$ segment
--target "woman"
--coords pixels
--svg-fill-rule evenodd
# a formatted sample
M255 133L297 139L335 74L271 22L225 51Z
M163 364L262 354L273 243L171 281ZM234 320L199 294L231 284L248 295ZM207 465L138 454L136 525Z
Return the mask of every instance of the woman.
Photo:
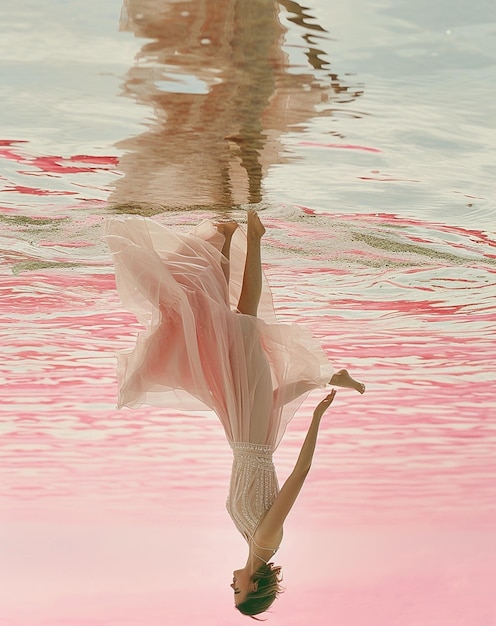
M306 330L295 324L277 324L270 292L261 268L260 242L265 230L256 212L249 210L246 235L236 222L214 224L207 220L190 233L175 232L150 220L134 217L108 219L106 237L115 262L117 288L124 306L133 312L146 330L139 334L134 349L118 355L119 406L137 407L143 404L174 406L186 410L210 408L218 415L233 452L233 463L227 509L234 523L248 544L248 558L244 567L234 572L232 587L236 606L244 614L255 615L267 610L279 592L280 569L269 562L282 541L283 524L304 482L312 461L320 419L334 398L334 390L318 405L294 470L279 491L272 455L297 408L311 390L330 384L363 392L366 388L344 370L334 373L321 347Z

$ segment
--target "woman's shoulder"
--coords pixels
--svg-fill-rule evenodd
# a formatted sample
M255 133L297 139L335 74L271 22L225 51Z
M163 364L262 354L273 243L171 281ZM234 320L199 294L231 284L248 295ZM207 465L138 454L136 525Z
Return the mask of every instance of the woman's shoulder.
M256 530L252 538L253 545L258 555L264 559L267 557L267 560L278 550L283 538L283 531L282 527L277 533L264 533L263 528Z

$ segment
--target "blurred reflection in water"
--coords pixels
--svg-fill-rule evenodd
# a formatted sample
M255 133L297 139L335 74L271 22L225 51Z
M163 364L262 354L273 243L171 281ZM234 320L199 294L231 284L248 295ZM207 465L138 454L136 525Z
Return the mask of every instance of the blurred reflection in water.
M119 164L124 175L115 186L109 202L125 211L152 212L166 208L193 209L203 207L228 208L241 203L259 203L262 199L262 182L267 169L285 159L279 138L282 133L318 115L332 115L332 100L355 98L360 92L350 90L337 76L329 71L329 64L314 43L327 32L312 20L296 2L276 2L264 0L195 0L187 2L165 3L155 0L127 0L122 10L120 28L147 39L127 75L123 88L124 94L153 109L146 132L122 141L117 146L126 152ZM304 68L292 66L284 45L286 32L278 16L283 7L291 14L289 18L304 29L302 40L303 55L308 65Z

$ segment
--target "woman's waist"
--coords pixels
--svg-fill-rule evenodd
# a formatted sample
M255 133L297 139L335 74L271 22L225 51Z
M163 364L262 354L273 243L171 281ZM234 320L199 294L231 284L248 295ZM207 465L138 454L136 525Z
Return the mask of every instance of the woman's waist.
M271 462L272 462L273 448L269 445L250 443L252 442L234 442L230 441L230 446L233 452L234 457L245 456L251 456L259 458L263 458Z

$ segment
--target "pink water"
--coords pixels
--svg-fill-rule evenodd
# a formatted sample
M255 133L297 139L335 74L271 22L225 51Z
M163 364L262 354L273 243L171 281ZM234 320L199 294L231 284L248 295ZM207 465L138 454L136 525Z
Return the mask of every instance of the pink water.
M203 132L191 139L180 123L165 125L161 116L177 110L172 93L151 88L170 65L170 41L149 33L117 33L119 6L111 13L95 4L81 23L54 5L11 17L9 62L19 76L30 74L33 59L23 57L15 43L34 21L40 25L33 38L48 73L67 67L68 82L54 82L60 126L53 125L50 92L40 97L36 81L24 89L38 97L40 118L31 120L29 99L6 114L1 130L1 377L0 624L16 626L140 626L247 623L232 609L231 572L245 561L245 548L224 510L231 456L214 415L179 415L157 409L115 411L114 351L131 345L138 326L118 303L110 257L100 238L102 219L111 210L139 210L179 229L216 214L215 204L241 220L246 202L256 202L267 228L264 262L281 320L305 323L318 335L336 367L348 367L368 385L366 396L340 391L323 427L311 476L285 528L285 540L276 560L284 567L286 591L273 607L269 623L353 626L493 626L496 622L496 404L494 396L496 241L492 227L495 212L488 169L490 93L473 72L486 32L483 19L451 14L448 26L459 38L446 44L446 28L424 30L420 18L403 7L400 22L413 33L408 56L395 13L355 2L363 20L316 2L304 24L324 23L334 38L319 43L341 71L358 73L331 90L318 63L304 65L298 24L273 11L261 32L280 66L262 101L254 101L243 132L249 148L241 164L238 137L223 154L221 139L245 118L229 104L230 74L239 62L239 47L230 67L221 46L222 16L239 3L220 2L206 27L217 54L211 63L219 82L211 82L204 56L173 71L186 85L194 69L199 81L187 97L195 107L194 91L206 90L211 98L202 115ZM380 73L373 60L382 58L378 34L387 32L398 59L422 59L436 49L447 66L416 65L416 102L393 61ZM291 469L319 394L314 395L291 424L275 457L282 481ZM468 81L479 98L479 114L472 110L447 106L455 55L463 57L461 82ZM206 4L196 0L160 13L155 2L134 3L153 24L199 14ZM109 93L105 74L117 73L142 106ZM82 42L88 55L83 69L58 54ZM243 27L254 16L230 21L229 41L245 41ZM453 124L463 114L466 122L450 133L438 124L443 115ZM323 91L333 115L314 116ZM400 116L409 102L418 115L414 125ZM212 112L220 101L226 104L217 119ZM310 79L321 86L305 96ZM443 90L427 90L448 77ZM46 39L49 25L60 37ZM86 94L86 109L75 105Z

